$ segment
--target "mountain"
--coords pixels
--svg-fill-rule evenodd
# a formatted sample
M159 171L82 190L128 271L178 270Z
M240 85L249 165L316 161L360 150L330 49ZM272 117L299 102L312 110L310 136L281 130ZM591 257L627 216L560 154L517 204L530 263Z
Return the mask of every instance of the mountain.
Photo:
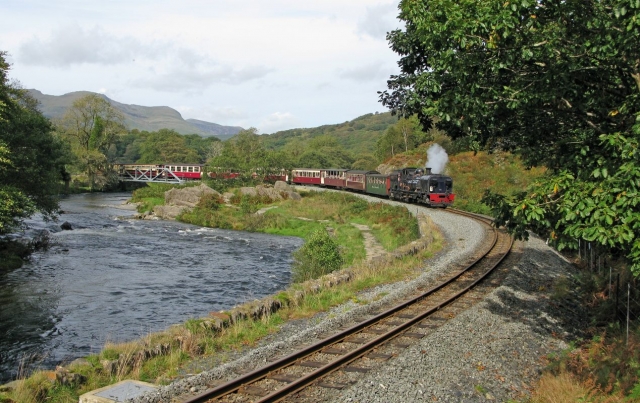
M186 121L194 126L199 128L204 131L210 133L216 133L217 136L220 137L224 135L226 139L236 134L244 128L232 126L225 126L214 123L209 122L195 119L187 119Z
M234 126L225 126L214 123L192 119L185 120L178 111L166 106L159 106L151 107L136 105L123 104L113 100L102 94L97 94L109 102L114 107L124 114L126 128L150 131L157 131L164 128L172 129L181 134L197 134L205 137L216 136L223 140L227 139L244 129ZM29 92L32 97L39 101L39 108L45 116L52 119L61 118L73 102L83 97L94 93L86 91L73 92L58 96L48 95L31 88Z
M280 131L272 134L266 134L262 135L265 146L270 149L279 149L294 139L305 141L318 136L326 135L334 138L344 149L357 155L368 154L372 154L375 150L376 146L376 142L390 126L394 125L398 120L398 116L392 116L390 112L380 113L368 113L345 123L326 125L313 128L303 128Z

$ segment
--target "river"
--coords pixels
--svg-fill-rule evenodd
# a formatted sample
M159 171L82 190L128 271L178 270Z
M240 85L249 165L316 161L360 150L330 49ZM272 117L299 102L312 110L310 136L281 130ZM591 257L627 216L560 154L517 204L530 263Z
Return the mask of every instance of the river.
M134 339L189 319L206 316L209 312L230 308L239 303L268 295L285 288L290 279L291 253L303 243L299 238L205 228L169 221L145 221L133 219L134 211L125 209L123 204L131 194L85 194L66 197L61 202L62 215L57 223L45 222L36 217L27 221L29 232L45 229L50 231L53 245L48 251L37 253L20 269L0 274L0 383L16 377L20 372L37 367L49 368L101 350L107 341L117 342ZM72 231L60 231L60 224L66 221L74 227Z

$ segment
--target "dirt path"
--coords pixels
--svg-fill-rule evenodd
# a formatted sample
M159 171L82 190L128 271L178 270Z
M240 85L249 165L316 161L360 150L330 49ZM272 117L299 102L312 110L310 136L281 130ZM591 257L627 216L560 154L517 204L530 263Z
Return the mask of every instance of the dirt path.
M386 252L382 245L378 242L371 232L370 226L353 223L350 223L361 231L364 238L364 242L366 253L366 260L368 261L380 256L383 256Z

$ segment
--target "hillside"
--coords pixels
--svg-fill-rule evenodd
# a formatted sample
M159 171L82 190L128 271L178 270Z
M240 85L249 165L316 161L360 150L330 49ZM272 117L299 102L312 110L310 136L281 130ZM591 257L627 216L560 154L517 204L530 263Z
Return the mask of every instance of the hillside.
M356 155L371 154L375 151L376 142L389 127L397 122L397 117L388 112L386 113L370 113L340 124L325 125L314 128L306 128L292 129L263 135L263 140L266 147L270 149L280 149L294 139L299 139L303 141L322 135L327 135L335 138L340 145L344 147L345 151L352 152Z
M240 131L242 127L223 126L218 124L192 119L185 120L178 111L166 106L157 106L151 107L136 105L123 104L113 100L102 94L98 94L108 101L125 115L125 124L128 129L137 129L143 131L157 131L164 128L172 129L181 134L197 134L204 137L215 136L223 140L231 137ZM85 91L72 92L59 96L48 95L31 88L29 92L40 104L40 110L46 116L53 119L62 117L68 108L78 99L93 93Z
M524 165L518 156L507 152L491 152L481 151L475 154L471 151L449 155L449 161L446 166L444 174L452 177L454 181L454 192L456 196L454 206L459 209L488 214L488 208L480 202L486 189L490 189L501 194L509 194L522 190L545 173L546 169L541 167L526 169ZM416 167L426 166L427 158L426 150L434 143L426 143L411 151L399 154L379 166L377 170L384 173L390 172L394 169L411 166Z

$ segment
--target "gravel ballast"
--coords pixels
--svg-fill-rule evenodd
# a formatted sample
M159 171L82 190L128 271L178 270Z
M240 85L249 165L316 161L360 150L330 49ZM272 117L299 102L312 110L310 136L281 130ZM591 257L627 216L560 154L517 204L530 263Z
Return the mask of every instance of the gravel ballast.
M540 357L566 347L565 340L575 337L581 320L579 307L565 311L555 306L549 297L554 279L569 274L572 267L537 238L518 247L521 256L511 257L516 263L508 271L501 286L489 293L485 299L462 313L378 368L359 376L359 381L347 389L327 392L324 400L346 402L401 402L438 401L465 402L494 400L504 401L526 395L544 364ZM485 229L475 221L443 211L410 205L408 209L413 213L426 213L441 228L447 243L443 251L425 263L424 273L414 280L376 287L363 293L357 299L374 302L363 304L351 301L308 319L287 322L278 333L267 336L257 347L230 354L222 365L220 357L194 362L189 369L203 373L179 380L152 393L136 398L134 402L168 402L179 396L200 393L212 385L265 365L267 361L295 352L300 346L314 343L332 334L340 327L345 327L370 317L371 313L425 285L432 284L438 276L450 271L453 265L471 255L486 235Z

